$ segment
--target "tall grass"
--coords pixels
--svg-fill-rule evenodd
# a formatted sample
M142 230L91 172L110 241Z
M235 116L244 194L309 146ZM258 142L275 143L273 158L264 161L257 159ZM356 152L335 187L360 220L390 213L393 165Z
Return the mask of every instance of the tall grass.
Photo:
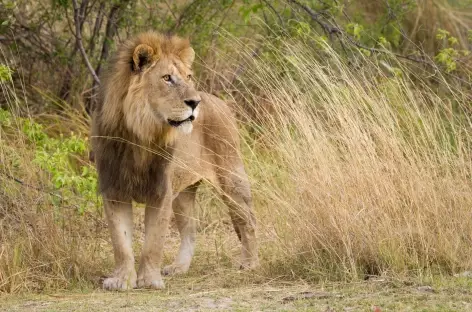
M262 90L247 98L252 113L240 112L247 122L245 146L246 160L252 179L261 230L265 269L272 274L296 274L298 278L354 280L370 274L421 275L437 272L449 273L471 268L472 219L471 143L470 96L453 88L440 75L436 77L449 94L441 98L408 68L389 59L373 62L361 57L356 61L346 61L324 44L324 52L317 51L311 45L298 42L285 42L276 48L269 48L270 60L253 59L250 51L245 52L247 72L241 82L249 90Z
M81 207L93 207L93 181L90 188L81 182L94 178L82 170L89 167L84 161L84 151L86 143L83 139L87 132L80 134L83 118L79 113L75 112L76 116L62 117L66 122L62 123L60 116L30 116L25 102L24 93L16 89L11 81L5 80L0 82L2 94L8 105L5 110L0 108L0 292L13 293L23 291L39 291L49 289L65 289L87 285L100 277L102 265L106 262L101 251L108 248L108 244L103 239L107 234L99 210L90 209L84 211ZM89 195L88 199L85 192L79 193L76 182L80 182ZM79 135L69 135L72 129L79 131ZM58 132L66 133L66 137L58 136ZM35 121L41 121L43 125Z

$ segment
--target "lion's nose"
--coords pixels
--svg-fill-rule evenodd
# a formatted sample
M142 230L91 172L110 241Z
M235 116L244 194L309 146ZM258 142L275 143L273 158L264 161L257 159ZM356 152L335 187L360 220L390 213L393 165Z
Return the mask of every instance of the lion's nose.
M198 105L200 103L200 99L186 99L188 100L184 100L184 103L189 106L194 110Z

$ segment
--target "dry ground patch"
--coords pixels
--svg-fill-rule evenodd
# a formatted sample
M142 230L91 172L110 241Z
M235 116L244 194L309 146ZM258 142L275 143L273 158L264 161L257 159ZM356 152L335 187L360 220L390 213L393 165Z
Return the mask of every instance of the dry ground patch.
M194 277L182 277L173 279L165 291L154 291L138 290L127 292L106 292L98 289L37 295L27 295L5 296L0 299L0 310L5 311L229 311L374 311L378 307L377 311L470 311L472 307L472 281L464 279L449 279L433 282L431 288L391 281L376 281L347 284L320 284L312 285L301 283L286 283L270 282L260 285L244 285L240 287L222 287L212 288L214 276L208 276L196 281Z

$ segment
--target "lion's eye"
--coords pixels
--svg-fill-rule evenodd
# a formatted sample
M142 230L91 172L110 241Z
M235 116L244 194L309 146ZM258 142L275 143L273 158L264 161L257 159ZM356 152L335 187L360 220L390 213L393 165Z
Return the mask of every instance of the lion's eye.
M164 81L168 82L171 81L171 76L169 75L165 75L162 77Z
M189 74L188 76L187 74L187 80L190 80L192 77L193 76Z

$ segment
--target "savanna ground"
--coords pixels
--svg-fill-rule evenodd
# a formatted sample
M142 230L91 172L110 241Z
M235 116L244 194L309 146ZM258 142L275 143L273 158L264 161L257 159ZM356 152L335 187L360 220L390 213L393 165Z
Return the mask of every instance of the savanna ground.
M470 311L472 307L472 290L470 278L458 278L454 280L445 280L428 283L434 286L417 286L413 284L397 281L387 281L383 280L345 284L320 283L312 285L301 282L282 283L268 282L261 285L252 285L243 281L252 277L241 277L232 272L218 270L212 274L171 279L171 283L165 291L158 292L143 290L136 290L124 293L110 292L94 289L63 291L46 294L7 295L0 299L0 310L5 311L230 311L373 311ZM233 278L225 284L220 281L229 279ZM231 283L242 282L236 285Z
M169 310L174 311L236 310L362 311L472 311L472 161L471 34L472 14L470 1L423 0L353 1L102 1L19 1L0 1L0 83L3 96L0 101L0 310L31 311ZM88 159L88 128L99 82L90 72L99 73L117 44L132 33L150 29L190 36L198 56L195 66L197 87L230 101L240 122L243 156L252 185L260 245L261 267L251 272L238 271L239 244L223 204L206 183L199 191L196 217L199 221L197 250L191 269L187 275L166 278L165 291L104 292L100 288L101 279L113 270L112 251L93 165ZM136 255L142 246L143 209L137 206L135 222ZM173 228L166 248L166 264L171 261L178 247L178 235Z

